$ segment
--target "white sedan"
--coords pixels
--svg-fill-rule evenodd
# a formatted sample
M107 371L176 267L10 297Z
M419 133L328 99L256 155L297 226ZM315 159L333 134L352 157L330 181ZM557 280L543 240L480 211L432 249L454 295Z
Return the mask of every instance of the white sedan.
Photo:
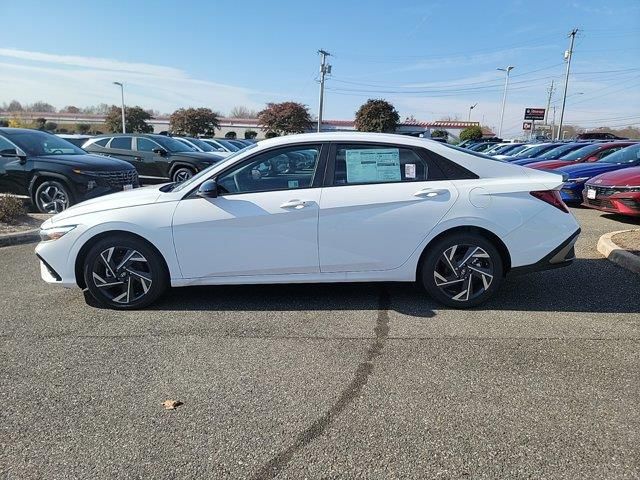
M36 247L43 279L50 283L85 289L101 304L116 309L133 309L150 305L170 286L323 282L418 281L433 298L450 307L474 307L494 295L506 275L567 265L572 262L579 226L558 195L564 179L557 174L520 167L437 142L405 136L364 133L323 133L288 136L263 141L231 156L183 182L136 189L80 203L47 220L41 227L41 243Z

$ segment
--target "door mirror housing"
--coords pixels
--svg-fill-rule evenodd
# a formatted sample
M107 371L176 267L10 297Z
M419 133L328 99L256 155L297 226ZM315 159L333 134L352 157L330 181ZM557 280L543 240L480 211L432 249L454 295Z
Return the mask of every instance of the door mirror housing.
M201 184L197 191L197 196L205 198L216 198L218 195L218 186L216 180L207 180Z
M152 151L153 153L164 157L165 156L167 155L167 151L165 149L161 148L154 148Z
M19 148L10 148L6 149L0 150L0 156L5 157L14 157L18 158L22 161L26 161L27 156L26 153Z

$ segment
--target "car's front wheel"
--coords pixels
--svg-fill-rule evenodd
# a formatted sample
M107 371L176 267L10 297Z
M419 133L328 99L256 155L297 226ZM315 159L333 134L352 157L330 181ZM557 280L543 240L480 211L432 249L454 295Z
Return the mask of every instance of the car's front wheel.
M191 168L185 167L179 167L173 172L172 177L173 182L180 182L185 181L191 178L195 173Z
M90 250L85 258L83 271L85 283L92 297L99 303L104 306L115 309L125 310L142 308L152 303L166 290L168 283L168 273L164 262L155 249L142 240L124 235L115 235L98 241Z
M56 180L46 180L39 184L35 191L34 198L36 206L39 212L44 213L57 214L68 208L72 203L72 198L68 187L63 182Z
M456 308L468 308L476 306L488 300L498 289L503 279L503 262L500 254L495 246L483 236L472 233L459 233L446 236L429 246L423 261L421 271L421 280L424 287L430 296L444 305Z

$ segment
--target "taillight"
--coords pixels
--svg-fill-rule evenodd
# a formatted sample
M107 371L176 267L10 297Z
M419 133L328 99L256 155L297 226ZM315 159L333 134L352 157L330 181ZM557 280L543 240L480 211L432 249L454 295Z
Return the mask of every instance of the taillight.
M566 205L563 201L558 190L546 190L544 191L534 191L530 192L531 195L561 210L566 213L570 213Z

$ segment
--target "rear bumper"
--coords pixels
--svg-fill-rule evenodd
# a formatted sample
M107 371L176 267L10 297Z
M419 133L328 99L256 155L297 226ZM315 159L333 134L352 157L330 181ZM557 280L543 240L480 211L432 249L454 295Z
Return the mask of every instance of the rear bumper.
M528 273L564 267L570 265L575 259L575 250L574 246L581 231L579 228L572 235L555 248L548 254L536 263L512 268L509 272L510 277Z

